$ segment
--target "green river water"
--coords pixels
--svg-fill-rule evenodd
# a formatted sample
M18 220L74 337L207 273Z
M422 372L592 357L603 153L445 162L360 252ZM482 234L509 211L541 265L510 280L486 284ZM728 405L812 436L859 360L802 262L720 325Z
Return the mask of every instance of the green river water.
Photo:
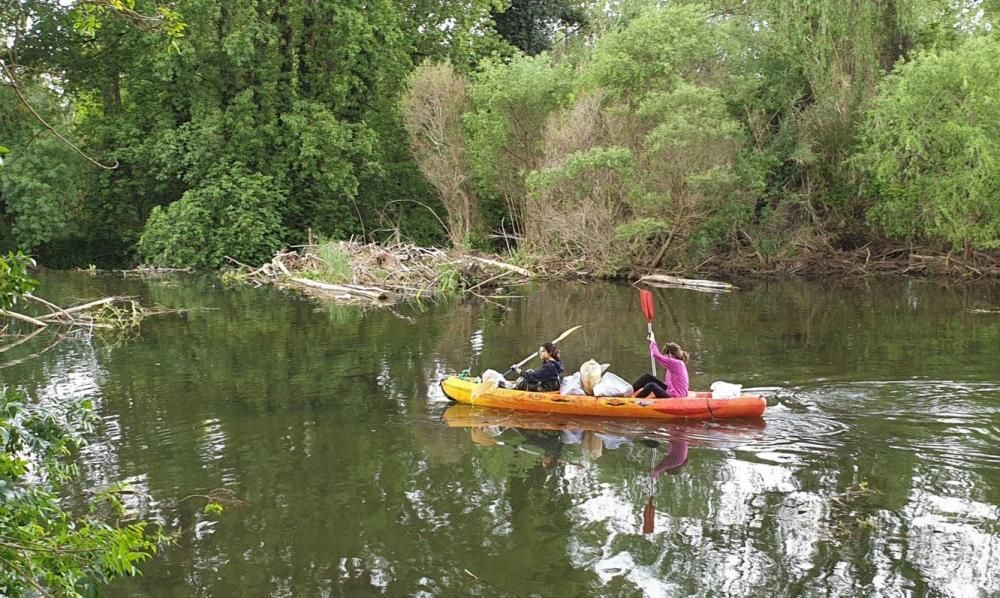
M629 380L649 369L644 326L634 287L601 283L552 284L519 290L508 311L477 299L369 310L326 304L275 289L225 288L210 276L145 280L79 273L47 273L38 294L66 303L119 292L186 312L146 319L137 337L72 336L22 364L13 361L49 346L51 335L0 356L0 380L44 401L91 398L101 421L99 435L79 455L83 480L70 499L78 501L120 479L132 484L129 506L177 536L175 542L142 567L142 577L117 581L104 593L120 596L1000 596L1000 314L973 311L1000 307L1000 288L909 280L755 283L734 294L656 289L658 338L679 341L691 354L692 389L722 380L764 389L769 405L763 421L672 424L527 417L450 409L437 384L446 374L508 366L573 324L586 325L561 345L571 372L592 356ZM229 488L241 502L218 514L204 514L204 493Z

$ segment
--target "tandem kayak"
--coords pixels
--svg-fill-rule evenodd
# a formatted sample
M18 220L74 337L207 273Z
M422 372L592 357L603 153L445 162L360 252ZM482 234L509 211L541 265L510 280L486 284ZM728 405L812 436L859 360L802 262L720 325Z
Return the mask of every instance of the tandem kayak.
M758 395L743 395L735 398L713 399L711 392L694 392L683 398L669 398L599 397L561 394L556 392L532 392L503 389L489 383L478 384L478 381L451 376L440 382L445 395L457 402L476 406L525 411L606 417L674 419L720 419L761 417L766 409L766 400Z

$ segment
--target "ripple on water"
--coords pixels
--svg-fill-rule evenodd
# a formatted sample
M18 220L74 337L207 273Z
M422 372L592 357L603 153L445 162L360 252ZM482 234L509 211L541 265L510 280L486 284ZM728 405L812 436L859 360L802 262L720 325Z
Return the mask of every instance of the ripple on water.
M961 465L994 465L1000 462L995 448L1000 439L1000 386L990 383L925 380L904 380L900 381L865 381L779 389L771 395L766 440L745 448L753 450L759 458L786 463L807 455L818 455L853 442L881 439L891 448L915 453L938 464Z

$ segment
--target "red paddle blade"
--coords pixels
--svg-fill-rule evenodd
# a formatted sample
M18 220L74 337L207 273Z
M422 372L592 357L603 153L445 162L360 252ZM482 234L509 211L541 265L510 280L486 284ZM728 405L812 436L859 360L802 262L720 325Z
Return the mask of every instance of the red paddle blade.
M645 317L650 323L654 318L654 309L652 293L647 290L640 290L640 304Z

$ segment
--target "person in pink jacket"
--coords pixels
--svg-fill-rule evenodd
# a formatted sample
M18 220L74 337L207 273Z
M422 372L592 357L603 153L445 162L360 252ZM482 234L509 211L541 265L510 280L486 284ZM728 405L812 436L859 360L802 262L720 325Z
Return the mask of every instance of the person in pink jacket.
M676 343L671 342L664 344L662 352L655 342L655 338L652 334L648 336L650 352L656 362L665 369L664 380L661 380L650 374L645 374L633 383L634 396L644 398L654 394L657 398L678 397L687 397L689 388L687 365L690 355Z

